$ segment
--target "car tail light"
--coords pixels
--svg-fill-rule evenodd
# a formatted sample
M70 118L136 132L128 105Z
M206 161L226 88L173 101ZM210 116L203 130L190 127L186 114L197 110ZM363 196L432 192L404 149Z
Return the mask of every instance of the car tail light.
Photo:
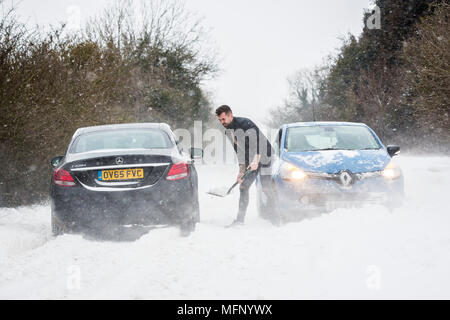
M60 169L55 170L53 176L53 182L57 185L67 187L75 186L75 183L70 173L65 170L60 168Z
M183 179L189 176L189 168L188 164L181 162L180 163L174 164L170 170L168 174L167 179L172 181L179 180Z

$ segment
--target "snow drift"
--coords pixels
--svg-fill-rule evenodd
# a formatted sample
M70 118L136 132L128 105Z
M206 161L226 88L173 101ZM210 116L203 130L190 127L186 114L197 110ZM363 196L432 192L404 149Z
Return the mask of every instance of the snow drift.
M342 209L308 220L276 227L258 217L256 210L255 189L251 190L251 201L245 226L232 229L223 228L235 218L238 206L238 191L223 199L205 194L211 187L231 185L238 169L233 166L198 166L200 201L202 221L190 238L181 238L176 227L141 230L119 242L79 235L65 235L55 239L50 234L50 207L45 205L12 209L0 209L0 299L338 299L450 299L450 218L447 199L450 188L450 158L401 156L397 159L405 176L405 204L392 213L382 206L368 206L357 209Z

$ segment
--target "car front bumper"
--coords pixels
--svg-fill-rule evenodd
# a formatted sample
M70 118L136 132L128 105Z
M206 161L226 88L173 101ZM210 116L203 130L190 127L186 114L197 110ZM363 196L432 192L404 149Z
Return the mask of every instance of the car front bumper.
M343 207L359 207L368 204L378 204L390 206L398 206L401 202L404 192L404 186L403 177L393 180L389 180L381 176L376 176L354 182L353 184L347 187L343 187L337 182L332 180L312 178L308 178L304 181L291 182L283 180L279 177L275 180L277 192L278 204L281 210L313 210L322 209L328 211Z

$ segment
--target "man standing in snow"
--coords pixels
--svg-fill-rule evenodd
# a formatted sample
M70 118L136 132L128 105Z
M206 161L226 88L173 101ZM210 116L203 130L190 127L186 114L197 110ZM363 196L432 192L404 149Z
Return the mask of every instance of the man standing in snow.
M250 119L241 117L234 117L231 109L228 105L223 105L216 110L216 114L220 122L226 129L226 135L230 140L237 155L239 163L239 173L237 179L240 185L240 192L239 209L237 217L231 226L240 225L244 223L246 213L249 201L249 189L259 174L261 177L261 170L270 166L270 160L272 153L272 148L269 142L259 129ZM242 178L247 169L251 171L243 180Z

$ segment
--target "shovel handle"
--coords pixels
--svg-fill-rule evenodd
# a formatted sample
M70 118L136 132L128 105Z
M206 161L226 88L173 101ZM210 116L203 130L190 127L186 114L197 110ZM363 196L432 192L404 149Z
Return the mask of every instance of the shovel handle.
M240 178L243 180L253 171L249 169L247 169L243 176ZM228 190L227 195L231 193L231 192L239 183L238 181L234 183L232 187Z
M243 180L253 171L249 169L247 169L243 176L240 178Z

